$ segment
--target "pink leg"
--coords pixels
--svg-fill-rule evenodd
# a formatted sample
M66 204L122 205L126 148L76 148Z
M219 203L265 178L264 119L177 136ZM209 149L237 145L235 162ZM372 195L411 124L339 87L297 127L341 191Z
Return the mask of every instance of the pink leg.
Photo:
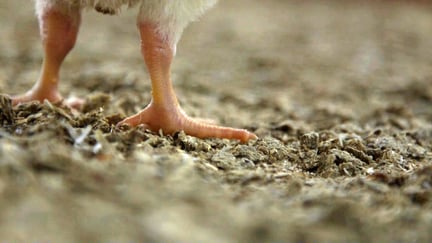
M71 9L67 12L54 8L43 10L43 14L39 18L40 31L44 50L44 59L40 76L34 87L24 94L12 97L12 100L14 105L25 102L32 101L38 101L43 102L45 99L51 102L57 102L63 100L63 99L58 90L59 74L60 68L63 61L75 44L80 23L81 14L79 9ZM77 108L82 105L82 101L77 99L71 101L68 105Z
M182 130L187 134L201 138L215 137L220 138L237 139L243 142L258 138L254 134L242 129L237 129L226 127L212 125L203 122L199 119L195 119L188 117L179 105L172 85L170 74L170 68L173 57L173 48L167 39L162 36L157 30L157 24L147 23L139 23L139 27L141 38L141 48L143 56L149 72L152 84L152 101L146 108L137 114L127 118L118 124L128 124L134 126L141 124L145 125L150 129L154 131L161 129L165 133L170 134Z

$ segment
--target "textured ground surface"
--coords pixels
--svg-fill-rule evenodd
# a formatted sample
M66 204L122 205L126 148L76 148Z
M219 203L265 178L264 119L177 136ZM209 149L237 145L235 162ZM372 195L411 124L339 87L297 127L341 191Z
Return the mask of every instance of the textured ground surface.
M88 106L78 115L54 104L27 104L12 108L7 97L1 96L0 104L0 241L5 242L330 242L381 242L399 240L410 242L429 241L432 236L432 9L423 5L396 3L389 5L348 3L326 2L225 0L201 20L187 29L179 45L173 70L176 89L184 108L190 115L214 119L221 124L246 128L257 133L261 139L246 144L218 139L196 139L180 133L173 136L162 136L139 128L126 131L114 130L114 124L123 117L134 113L146 105L150 97L150 84L139 53L135 17L136 9L124 12L118 17L109 17L90 12L85 13L78 44L65 63L62 73L61 91L65 96L76 95L88 98ZM42 57L36 20L29 0L0 2L0 92L10 94L25 92L37 78Z

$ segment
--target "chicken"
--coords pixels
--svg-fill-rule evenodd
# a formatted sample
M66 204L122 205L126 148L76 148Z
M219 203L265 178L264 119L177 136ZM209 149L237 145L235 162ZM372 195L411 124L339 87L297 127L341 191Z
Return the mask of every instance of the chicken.
M93 8L97 11L106 14L116 14L122 6L132 7L137 5L140 9L137 19L137 24L141 40L141 52L150 76L152 87L152 100L142 111L121 121L118 125L125 124L136 126L142 124L151 130L156 131L162 130L165 134L171 134L182 130L187 134L201 138L215 137L220 138L237 139L243 142L257 138L254 134L245 130L219 126L207 123L202 119L196 119L188 117L180 106L174 91L170 75L170 66L176 52L176 46L185 27L192 21L196 19L215 4L217 0L35 0L37 13L44 52L44 58L39 79L31 89L24 94L12 97L13 104L16 105L23 102L48 100L52 102L62 101L72 107L80 107L83 103L81 99L64 100L58 91L59 71L63 60L74 46L81 21L81 11L86 8Z

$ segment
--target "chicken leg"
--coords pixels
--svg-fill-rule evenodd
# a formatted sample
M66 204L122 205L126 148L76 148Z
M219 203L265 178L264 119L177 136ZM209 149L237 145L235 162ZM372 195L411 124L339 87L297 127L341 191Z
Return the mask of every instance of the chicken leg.
M128 124L132 126L143 124L151 130L156 131L160 129L165 133L171 134L175 132L183 130L186 134L201 138L214 137L220 138L237 139L243 142L257 138L254 134L242 129L237 129L213 125L203 122L199 119L195 119L188 117L180 107L174 91L170 75L170 70L171 64L175 51L175 43L173 46L168 38L159 31L157 23L148 22L139 22L138 26L141 38L141 51L148 69L150 75L152 87L152 99L149 105L139 113L127 118L120 122L120 124Z
M49 9L45 9L43 13L39 16L40 33L44 51L44 58L39 79L29 91L23 94L12 97L12 101L14 105L21 103L32 101L37 101L42 102L45 100L55 103L63 100L63 98L58 91L59 75L60 68L63 61L75 44L81 19L81 14L79 9L70 8L67 13L60 8L53 7ZM64 102L74 108L78 108L82 105L83 101L76 98L71 98Z

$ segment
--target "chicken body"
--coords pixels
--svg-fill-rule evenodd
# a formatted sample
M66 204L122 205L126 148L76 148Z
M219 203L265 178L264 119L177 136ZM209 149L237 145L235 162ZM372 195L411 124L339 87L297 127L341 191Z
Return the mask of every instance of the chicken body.
M78 10L80 11L85 8L95 9L95 10L105 14L116 14L120 11L122 7L133 7L138 5L140 9L138 19L138 21L148 21L157 22L160 32L169 37L174 45L178 41L184 28L188 25L188 23L195 20L203 14L208 9L215 5L218 0L36 0L36 11L38 16L42 16L44 12L50 9L55 8L66 13L69 12Z
M141 52L149 72L152 85L152 99L149 105L138 113L124 120L119 124L128 124L134 126L142 124L154 131L161 130L168 134L183 130L190 135L203 138L210 137L237 139L244 142L256 138L254 134L242 129L217 126L205 123L200 119L194 119L187 116L180 107L173 89L170 72L171 63L175 53L177 43L185 27L215 4L217 0L35 0L41 35L45 54L40 77L31 90L24 94L12 98L14 104L35 100L39 101L48 100L52 102L64 100L58 91L59 73L62 62L74 46L81 21L81 11L86 8L93 8L100 12L107 14L115 14L124 6L129 7L138 6L140 10L137 19L137 24L141 39ZM64 102L73 107L80 107L84 101L77 99Z

